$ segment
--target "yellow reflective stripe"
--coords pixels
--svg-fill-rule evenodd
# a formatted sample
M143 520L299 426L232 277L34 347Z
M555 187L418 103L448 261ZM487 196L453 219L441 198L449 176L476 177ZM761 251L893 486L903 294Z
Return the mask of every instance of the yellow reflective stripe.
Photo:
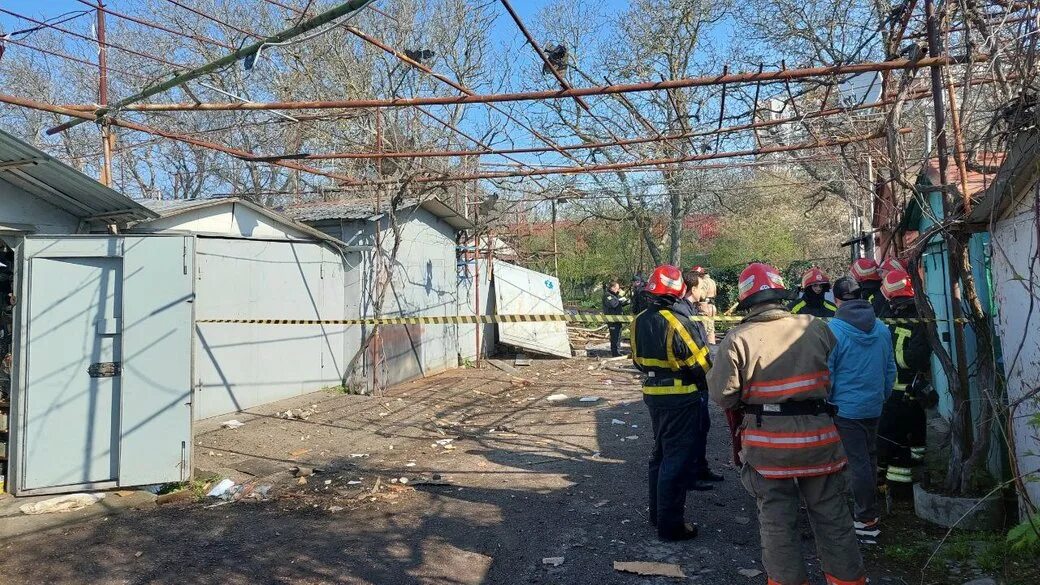
M911 330L897 326L894 331L896 336L895 358L898 366L904 369L909 369L904 357L905 341L912 334Z
M666 335L666 339L665 342L667 361L669 365L668 367L674 371L679 371L681 367L673 352L673 342L675 329L669 325ZM663 315L666 312L662 311Z
M694 365L694 362L701 367L706 374L710 369L710 365L707 360L708 350L706 347L702 348L695 342L689 332L670 311L660 311L661 315L668 321L670 325L679 335L690 351L692 355L681 363L684 365ZM668 350L669 355L674 358L669 337Z
M896 382L893 389L896 391L904 391L908 388L908 384Z
M833 304L825 300L824 305L828 310L836 312L837 311L837 307Z
M639 365L638 351L637 349L636 338L637 324L636 320L644 313L640 311L635 317L630 328L630 353L633 360Z
M807 304L805 300L801 300L793 306L789 311L793 314L798 314Z
M685 385L679 380L674 380L672 386L643 386L642 390L644 394L655 395L689 394L697 391L697 387L695 384Z

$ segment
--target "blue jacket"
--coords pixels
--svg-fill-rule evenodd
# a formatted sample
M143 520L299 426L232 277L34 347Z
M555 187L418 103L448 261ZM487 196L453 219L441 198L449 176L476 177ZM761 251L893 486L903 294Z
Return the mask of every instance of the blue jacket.
M838 416L850 419L876 418L881 415L884 402L891 394L895 383L896 367L889 328L877 318L870 303L864 300L845 301L828 324L837 340L828 360L831 377L831 401L838 406Z

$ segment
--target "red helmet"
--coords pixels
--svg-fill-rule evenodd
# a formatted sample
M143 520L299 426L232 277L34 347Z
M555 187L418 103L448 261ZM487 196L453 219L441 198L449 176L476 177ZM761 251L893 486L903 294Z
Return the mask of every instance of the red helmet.
M755 262L751 264L741 272L738 282L738 296L739 304L738 308L745 309L753 305L769 301L786 300L791 297L790 291L788 291L778 270L774 267L767 264Z
M685 296L687 289L680 270L676 267L672 265L661 265L656 268L649 278L644 290L650 294L662 296L672 296L681 297Z
M907 269L898 258L888 257L880 264L880 270L883 275L895 270L905 271Z
M802 275L801 284L802 288L806 289L813 285L829 285L830 282L826 274L819 267L812 267Z
M850 273L856 281L862 283L866 281L881 281L881 276L877 262L871 258L859 258L850 266Z
M900 270L892 270L884 276L882 284L881 291L885 298L890 300L895 298L906 297L913 298L915 293L911 279L907 272Z

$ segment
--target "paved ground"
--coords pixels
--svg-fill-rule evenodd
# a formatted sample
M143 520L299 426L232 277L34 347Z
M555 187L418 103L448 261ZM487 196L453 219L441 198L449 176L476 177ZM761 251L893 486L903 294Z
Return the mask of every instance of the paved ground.
M217 500L179 503L89 519L68 526L43 530L0 544L0 583L363 583L367 584L662 583L673 580L615 573L613 560L679 563L691 583L763 583L764 577L742 577L739 569L761 569L752 501L739 485L717 410L708 457L727 478L714 492L692 494L687 516L701 525L701 537L685 544L660 544L645 521L645 463L650 445L648 419L633 375L604 369L596 359L539 360L510 374L493 368L459 370L395 387L377 398L317 393L234 416L246 425L236 430L221 429L217 420L199 425L195 467L256 485L272 484L271 500L212 506ZM293 407L314 410L307 420L285 420L277 414ZM287 471L292 465L321 469L302 484ZM902 582L898 577L874 570L875 582ZM543 557L565 557L561 566L543 565ZM569 398L555 403L545 398L558 392ZM600 396L598 403L579 402L581 396ZM810 538L803 543L815 570ZM390 479L408 477L407 487Z

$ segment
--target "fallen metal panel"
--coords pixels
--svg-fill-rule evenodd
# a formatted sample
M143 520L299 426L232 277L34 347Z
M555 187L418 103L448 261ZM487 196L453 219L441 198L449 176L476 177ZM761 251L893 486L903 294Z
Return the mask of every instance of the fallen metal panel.
M565 314L563 306L558 279L549 275L504 262L494 262L493 277L497 314ZM571 357L571 350L565 322L502 323L498 325L500 342L536 352L564 357Z

